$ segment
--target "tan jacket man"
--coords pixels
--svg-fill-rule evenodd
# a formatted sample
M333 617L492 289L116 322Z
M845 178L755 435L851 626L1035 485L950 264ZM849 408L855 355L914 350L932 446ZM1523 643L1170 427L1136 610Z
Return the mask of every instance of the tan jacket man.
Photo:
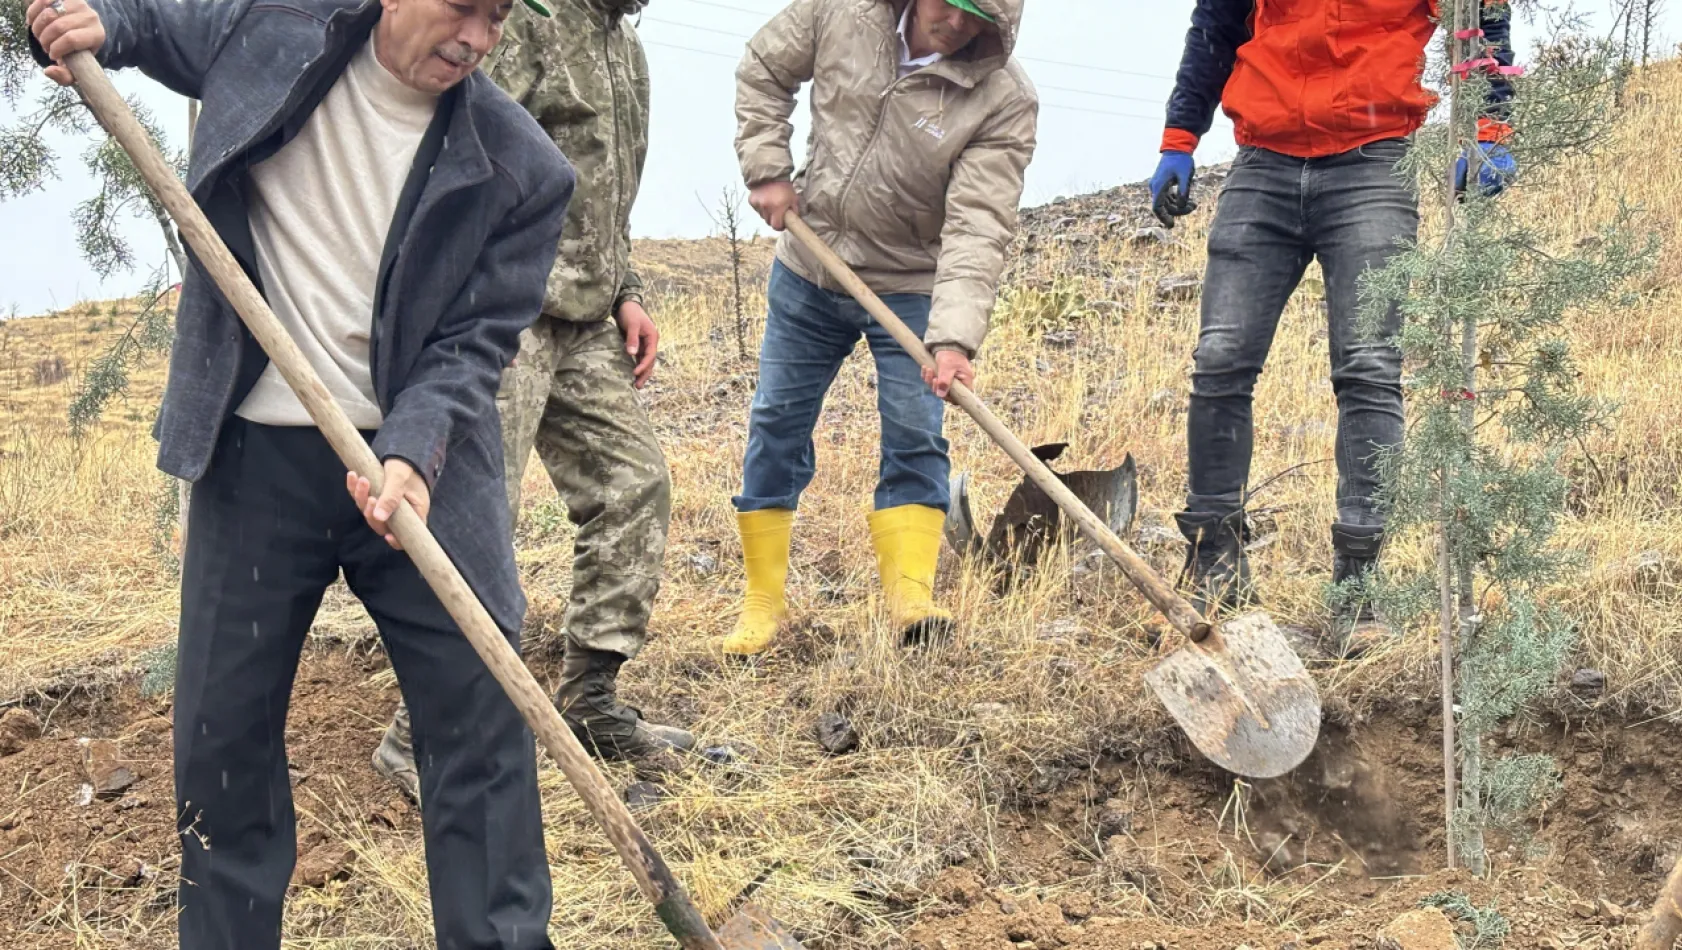
M1023 0L975 0L975 5L997 21L962 51L901 79L897 73L897 24L908 7L906 0L796 0L754 36L737 71L737 154L748 187L792 180L802 216L877 293L933 294L933 309L925 341L933 349L958 348L973 358L985 336L1008 243L1014 234L1025 172L1036 145L1038 97L1024 70L1010 56L1021 20ZM796 88L810 80L812 123L806 165L797 176L790 147ZM818 264L787 235L779 242L778 259L805 279L831 288Z
M832 282L812 257L786 234L781 240L768 294L768 315L740 494L735 499L744 546L747 587L741 619L722 647L727 655L756 655L770 646L782 616L793 511L814 470L812 432L828 384L862 335L875 355L882 426L882 466L870 526L891 620L909 643L942 633L952 618L932 603L932 582L948 495L948 444L941 434L943 403L952 380L972 381L970 362L983 342L1035 141L1038 97L1024 72L1010 56L1021 20L1022 0L796 0L753 37L737 71L738 156L753 206L777 231L793 207L936 353L938 372L926 372ZM796 174L790 146L795 93L810 81L812 121L806 166Z

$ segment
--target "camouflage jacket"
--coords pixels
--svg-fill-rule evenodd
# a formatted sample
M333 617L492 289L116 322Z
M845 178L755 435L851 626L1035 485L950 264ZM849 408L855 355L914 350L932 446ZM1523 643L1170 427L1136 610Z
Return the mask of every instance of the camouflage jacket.
M647 0L550 0L554 17L513 16L508 19L501 43L485 68L490 77L535 118L573 165L578 179L542 308L551 317L578 322L591 322L607 318L627 299L641 300L642 283L630 264L629 219L647 154L650 88L646 56L628 17L642 8Z

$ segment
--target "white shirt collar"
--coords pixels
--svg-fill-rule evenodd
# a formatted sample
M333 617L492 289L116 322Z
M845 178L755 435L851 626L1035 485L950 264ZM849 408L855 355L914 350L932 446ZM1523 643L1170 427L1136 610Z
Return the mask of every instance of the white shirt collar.
M899 77L903 78L916 70L935 64L942 59L942 55L937 52L920 57L913 57L910 50L908 33L910 16L915 0L906 4L898 25L901 52L899 67Z

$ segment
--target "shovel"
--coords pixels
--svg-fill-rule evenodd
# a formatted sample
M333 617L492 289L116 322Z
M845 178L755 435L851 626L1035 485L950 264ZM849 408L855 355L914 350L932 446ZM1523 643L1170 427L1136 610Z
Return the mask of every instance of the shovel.
M422 520L405 502L388 524L406 551L607 835L659 918L683 950L802 950L802 945L761 909L745 907L715 935L595 765ZM384 468L344 414L137 121L92 54L78 51L67 62L85 102L108 132L121 144L215 281L306 408L347 468L366 475L378 493Z
M1306 758L1316 743L1322 713L1315 684L1282 634L1266 613L1252 612L1213 627L1088 507L964 385L954 382L949 395L1066 515L1117 563L1121 571L1187 640L1146 674L1145 680L1201 753L1229 772L1256 778L1276 777L1290 771ZM794 211L784 213L786 226L838 282L925 368L936 362L920 340Z

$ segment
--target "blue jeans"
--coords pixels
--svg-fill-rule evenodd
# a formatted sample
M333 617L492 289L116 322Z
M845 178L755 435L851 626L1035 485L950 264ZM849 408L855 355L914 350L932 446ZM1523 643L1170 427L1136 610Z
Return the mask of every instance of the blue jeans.
M917 362L847 294L822 289L778 263L773 264L768 293L768 316L761 349L758 383L752 403L741 494L732 499L737 510L794 509L815 471L813 433L827 392L861 335L868 343L877 368L877 399L881 422L881 463L874 504L877 510L913 504L946 510L949 503L949 444L942 434L944 404L922 380ZM926 333L932 298L918 294L890 294L881 298L919 337Z
M1338 522L1352 525L1381 526L1384 519L1376 500L1380 487L1379 454L1400 444L1403 434L1402 355L1392 341L1400 327L1400 314L1393 306L1374 335L1359 329L1359 277L1369 269L1381 269L1398 250L1398 240L1415 238L1418 222L1416 197L1393 170L1407 147L1403 139L1389 139L1324 158L1301 159L1253 147L1243 147L1221 196L1208 241L1208 260L1188 422L1188 512L1225 516L1240 509L1249 484L1253 439L1252 392L1267 358L1281 314L1311 259L1318 258L1325 277L1331 373L1339 414L1336 442Z

